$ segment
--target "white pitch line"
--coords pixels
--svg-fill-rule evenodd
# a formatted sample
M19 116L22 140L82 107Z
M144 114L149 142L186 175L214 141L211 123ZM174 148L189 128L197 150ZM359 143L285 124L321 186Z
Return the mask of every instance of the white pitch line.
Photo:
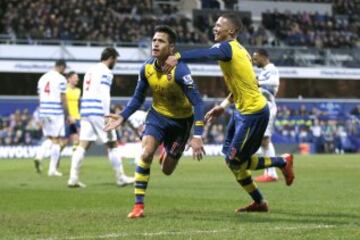
M273 228L273 230L294 230L307 229L311 230L316 229L323 229L334 228L337 226L335 225L320 224L318 225L302 226L293 226L277 227Z
M220 230L204 230L186 231L182 232L178 231L169 231L141 233L125 233L127 232L119 233L111 233L102 235L86 236L72 236L64 238L51 237L40 240L56 240L65 239L69 240L88 239L107 239L123 237L136 236L144 236L142 237L169 235L179 235L200 234L210 234L226 232L232 232L236 230L222 229Z
M168 231L141 233L129 233L125 232L121 233L112 233L100 235L86 236L70 236L63 238L55 237L51 237L40 240L58 240L65 239L69 240L90 239L109 239L125 237L136 236L142 237L161 236L181 235L202 234L214 234L226 232L238 232L242 229L220 229L218 230L205 230L183 231ZM324 229L335 228L335 225L331 225L319 224L320 225L300 226L289 226L277 227L270 229L266 230L278 230L276 231L285 230L305 230Z
M180 235L199 234L212 234L224 232L228 232L231 230L227 230L223 229L224 230L205 230L187 231L183 232L177 231L165 231L159 232L139 233L114 233L96 236L89 236L85 239L96 239L96 238L103 239L116 238L120 237L137 236L147 237L152 236L159 236L176 235ZM85 238L78 237L74 237L76 238L66 238L70 240L84 239Z

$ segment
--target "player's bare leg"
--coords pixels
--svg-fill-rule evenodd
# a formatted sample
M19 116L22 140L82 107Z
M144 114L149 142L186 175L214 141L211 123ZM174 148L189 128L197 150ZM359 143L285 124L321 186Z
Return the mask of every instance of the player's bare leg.
M68 187L78 188L80 187L84 187L87 186L79 181L79 176L80 170L84 157L86 150L91 146L91 142L90 141L80 140L79 145L74 152L71 161L70 176L68 182Z
M159 145L159 143L153 136L147 135L142 138L142 153L140 161L137 164L135 172L135 203L132 211L128 214L128 218L132 218L134 219L144 217L144 198L150 176L150 168L152 161L154 155Z
M70 137L71 143L72 141L73 151L77 150L76 149L78 145L79 147L79 134L78 134L74 133L76 134L71 134Z
M162 171L165 175L171 175L176 168L177 165L179 161L177 160L179 159L175 159L167 154L166 155L166 150L165 152L165 156L163 160L161 165Z

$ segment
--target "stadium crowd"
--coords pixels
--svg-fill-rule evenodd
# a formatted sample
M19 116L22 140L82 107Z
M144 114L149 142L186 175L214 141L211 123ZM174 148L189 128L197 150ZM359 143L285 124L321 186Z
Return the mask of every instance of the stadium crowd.
M290 143L295 144L308 143L313 146L312 152L323 153L331 153L356 152L360 151L360 104L353 108L350 112L334 114L316 107L309 109L304 105L297 107L290 107L284 104L279 104L273 137L273 143ZM41 141L42 137L41 125L38 119L36 110L33 115L30 115L28 109L23 110L17 110L9 116L0 118L0 145L36 145ZM226 122L231 113L229 112L215 121L215 122L205 127L204 140L205 144L221 144L224 142ZM139 139L133 128L128 125L124 125L118 132L119 142L123 143L132 142L137 142ZM213 105L208 105L209 109Z
M332 16L325 14L302 12L303 13L292 14L289 12L281 13L276 11L264 13L262 18L262 22L266 29L271 30L275 35L277 39L291 46L308 46L320 48L329 48L352 47L357 46L359 39L360 19L357 13L345 8L343 15L334 15Z
M149 40L154 26L160 24L166 24L174 27L178 34L180 43L209 43L212 38L212 27L217 16L208 15L208 19L199 20L194 27L191 19L179 13L176 5L162 4L153 9L153 1L129 0L72 0L65 3L60 0L25 0L23 1L5 1L1 2L0 21L0 34L6 34L12 39L25 39L30 43L38 39L71 41L80 40L108 43L117 42L129 42L141 44ZM333 16L305 12L294 14L286 12L268 12L263 14L262 24L255 26L250 19L243 19L245 30L239 37L243 44L256 46L273 45L288 45L337 48L342 47L352 47L358 44L359 40L360 17L358 13L360 9L359 4L349 0L325 1L313 1L307 2L333 2ZM210 1L203 1L203 8L209 8L215 7ZM225 1L226 7L234 7L234 1Z
M349 152L358 152L360 149L360 105L353 108L350 112L344 113L341 111L329 111L315 107L308 109L304 104L297 108L292 108L286 105L279 105L278 110L273 138L274 143L292 143L296 144L307 143L311 143L313 147L313 151L319 153L330 153L334 152L338 153Z
M28 109L24 109L22 110L17 110L9 116L4 117L0 117L0 145L29 145L38 144L42 136L41 126L36 115L30 115Z
M40 0L36 1L26 0L24 1L6 1L1 8L6 10L0 14L1 21L0 26L1 33L10 35L12 39L26 39L30 43L37 39L42 39L53 40L57 39L64 40L74 40L97 41L105 43L116 42L141 42L149 38L155 25L162 24L166 24L174 27L180 36L179 42L192 43L197 42L207 42L207 39L199 32L190 27L190 19L182 15L178 14L176 6L171 6L167 4L160 5L160 8L152 9L152 1L148 0L144 1L140 0L89 0L81 0L64 2L60 0Z

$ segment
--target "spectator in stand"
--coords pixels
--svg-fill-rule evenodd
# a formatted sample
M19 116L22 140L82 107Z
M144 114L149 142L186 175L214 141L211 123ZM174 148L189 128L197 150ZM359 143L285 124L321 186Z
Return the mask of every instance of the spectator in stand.
M316 153L321 153L324 151L323 147L324 143L322 131L322 128L323 122L321 122L317 119L315 119L312 127L311 128L312 135L313 137L313 141Z
M357 117L358 118L360 118L360 104L359 104L351 110L350 114Z

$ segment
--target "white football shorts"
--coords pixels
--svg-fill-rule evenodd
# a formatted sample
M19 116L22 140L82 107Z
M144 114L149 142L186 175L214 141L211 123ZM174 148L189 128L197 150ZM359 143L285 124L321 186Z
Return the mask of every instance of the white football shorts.
M42 126L42 131L44 136L47 137L64 137L65 135L65 123L64 116L60 116L62 115L58 116L53 116L41 117L40 119Z
M106 132L103 130L105 125L105 118L101 116L87 116L85 117L81 117L80 126L80 134L79 138L80 140L91 141L96 141L98 140L102 142L102 143L113 142L117 140L115 129L109 132Z
M270 113L269 120L264 136L266 136L271 137L272 135L273 130L276 116L277 112L277 108L276 104L271 102L267 102L268 104L269 109Z

